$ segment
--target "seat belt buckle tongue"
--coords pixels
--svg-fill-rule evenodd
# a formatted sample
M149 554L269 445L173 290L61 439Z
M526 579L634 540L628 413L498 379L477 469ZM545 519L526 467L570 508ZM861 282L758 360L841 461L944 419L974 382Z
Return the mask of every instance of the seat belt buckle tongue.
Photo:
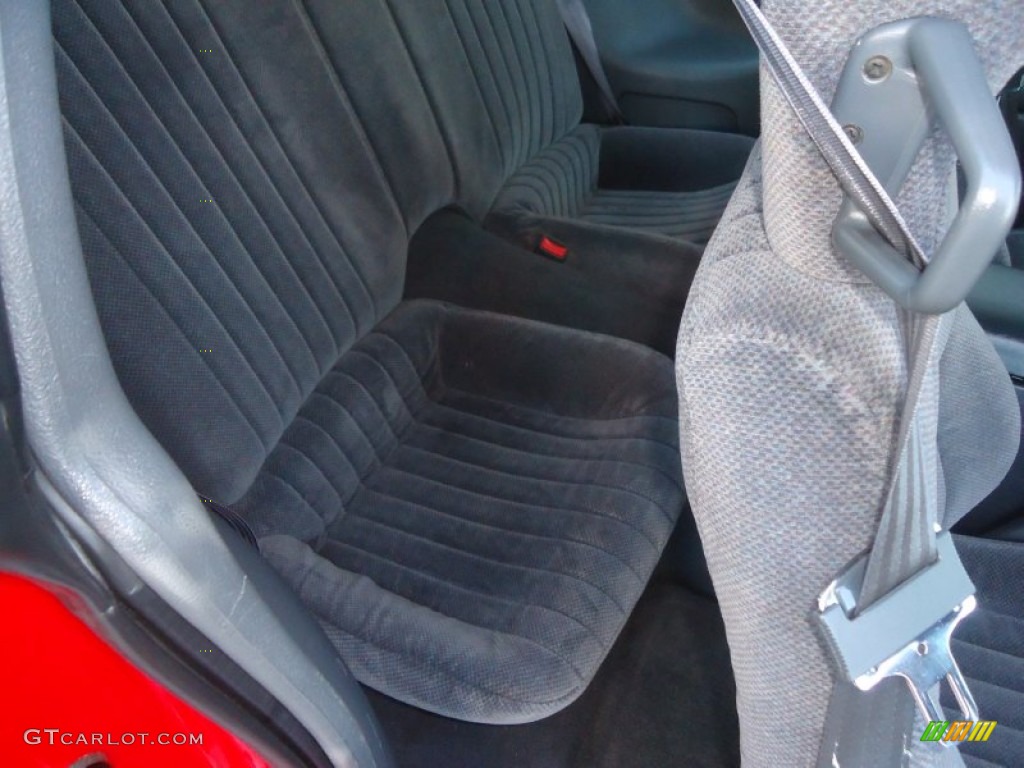
M840 675L862 691L871 690L884 679L897 676L902 677L910 689L921 712L927 721L946 720L934 689L944 681L949 683L965 720L980 720L974 698L952 652L951 639L958 624L976 608L975 588L959 559L951 535L945 531L937 537L938 559L863 611L858 611L856 603L864 578L868 558L862 557L835 579L818 598L818 619L832 651Z

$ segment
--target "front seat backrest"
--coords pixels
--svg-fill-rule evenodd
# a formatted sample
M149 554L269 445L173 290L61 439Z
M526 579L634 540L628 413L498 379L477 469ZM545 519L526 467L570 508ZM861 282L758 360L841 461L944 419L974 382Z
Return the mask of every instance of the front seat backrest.
M833 679L830 662L811 616L819 593L846 565L870 546L875 533L907 378L899 316L895 305L832 249L830 234L842 197L838 184L771 79L763 70L763 137L702 263L682 324L677 357L685 479L725 618L737 684L744 766L805 766L815 763ZM1018 3L936 2L874 0L864 3L764 0L763 9L826 102L831 98L851 47L859 36L882 23L928 14L954 18L969 25L994 91L1013 73L1024 47L1024 6ZM966 445L965 436L985 430L985 454L1003 456L1018 437L1016 403L1006 374L969 312L961 307L941 365L939 415L939 445ZM950 219L946 193L956 160L947 139L937 134L929 140L896 202L926 251L931 253ZM988 492L1007 468L971 455L941 455L949 489L940 517L947 527ZM975 392L955 391L966 370L974 373ZM981 415L962 408L967 397L987 409ZM958 480L965 469L975 473L969 489Z

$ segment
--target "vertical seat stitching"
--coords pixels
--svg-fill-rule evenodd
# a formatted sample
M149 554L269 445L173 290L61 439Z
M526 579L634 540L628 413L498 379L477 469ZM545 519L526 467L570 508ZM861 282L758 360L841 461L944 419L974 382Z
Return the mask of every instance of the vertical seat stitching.
M209 309L210 305L194 283L171 256L162 242L125 194L110 176L85 142L70 123L65 122L69 131L87 152L99 168L129 206L139 221L171 262ZM246 364L268 399L273 404L281 423L283 424L283 415L280 410L280 406L270 392L259 373L245 354L232 334L215 312L211 310L211 314L235 346L241 358ZM234 287L233 283L228 277L228 282Z
M400 435L394 428L380 404L364 383L348 372L334 369L325 376L325 380L329 378L336 377L344 378L354 383L365 394L367 398L373 405L380 417L380 421L385 425L389 434L397 446L400 439Z
M194 340L188 338L175 318L131 262L103 230L98 221L84 208L76 202L75 207L92 225L97 233L108 243L111 249L126 266L134 274L144 289L153 299L170 321L175 330L188 342L195 355L201 360L224 391L228 399L238 412L260 444L264 452L268 451L268 446L256 428L253 421L242 409L239 403L223 383L219 375L211 366L206 357L198 352L194 345ZM225 334L231 339L225 328ZM74 131L69 124L68 129Z
M425 98L434 117L445 151L451 173L456 200L461 194L461 177L456 171L457 165L451 139L441 122L441 111L432 92L427 86L426 78L410 46L406 31L393 10L390 0L381 0L381 4L387 12L392 26L400 38L405 55L413 69Z
M446 1L441 3L458 39L465 63L480 96L483 112L487 115L488 121L495 139L495 145L500 155L504 155L505 149L496 122L486 98L479 74L473 64L463 34L452 12L450 3Z
M369 287L369 283L361 268L349 255L349 249L343 245L340 236L331 223L293 160L286 150L278 135L240 67L232 54L230 46L200 1L197 4L246 90L250 100L256 108L263 122L292 171L320 219L340 250L347 257L342 261L356 277L359 286L372 307L375 323L378 312L377 299ZM359 327L360 318L356 316L356 336L360 335L363 329Z
M326 527L326 522L323 516L289 480L277 474L269 467L264 467L261 473L282 484L319 520L324 527Z
M526 42L528 61L529 66L523 65L532 76L532 82L536 88L536 115L538 132L535 137L538 142L538 148L545 147L554 135L553 114L545 108L545 92L554 88L545 89L539 66L539 58L536 54L530 33L527 29L526 19L522 8L517 0L511 0L508 4L515 9L515 14L518 18L519 27ZM501 4L502 12L511 31L512 21L509 14L506 10L505 4ZM530 83L531 79L528 75L526 82ZM517 56L520 47L516 44ZM552 70L545 70L550 75Z
M516 81L510 59L501 41L501 37L498 31L498 26L489 10L490 3L479 3L489 26L489 30L494 39L496 54L502 62L511 85L511 89L498 89L499 96L505 101L508 97L509 90L515 107L510 109L510 114L518 121L518 129L510 122L510 127L513 137L519 137L520 141L515 148L515 153L511 160L517 167L525 161L529 154L528 149L524 150L521 140L529 135L528 110L524 109L523 105L520 100L519 85ZM485 55L490 62L490 56L485 45ZM463 0L463 4L468 7L468 0Z
M508 129L511 146L502 150L502 175L506 178L512 169L508 165L516 163L516 151L515 140L516 133L513 123L513 112L503 95L497 69L489 54L488 48L481 30L473 13L469 8L467 0L461 0L463 10L479 46L481 56L489 71L494 88L493 92L504 113L506 125ZM470 68L475 73L477 68L472 65L472 58L463 42ZM488 112L493 116L488 105Z
M277 252L299 284L305 289L324 327L333 339L333 333L322 310L313 297L305 283L285 254L283 246L269 227L252 199L207 129L199 119L195 111L190 109L189 113L194 123L204 135L238 190L244 198L274 245ZM309 352L310 359L315 363L318 373L322 373L322 369L308 337L285 306L267 278L253 260L256 271L290 321ZM171 83L182 103L188 105L188 101L156 52L139 24L133 19L140 38L146 45L156 64ZM184 147L165 129L168 137L188 163L194 174L202 181L202 175L199 163L190 162ZM216 208L242 250L248 253L236 228L229 217L219 204L215 203ZM122 66L124 73L144 102L160 123L164 125L144 94L127 69ZM203 180L204 190L209 188ZM337 347L337 338L333 340Z
M374 455L375 463L379 465L383 463L383 455L360 422L355 417L347 406L335 398L318 390L311 395L311 399L319 397L323 399L336 408L343 412L359 431ZM341 449L340 443L338 448Z
M529 18L534 29L543 61L540 71L549 74L550 78L549 83L550 87L546 89L550 106L551 130L547 137L548 141L554 141L560 138L557 126L558 107L553 76L557 68L552 59L552 51L546 43L545 36L545 29L541 22L536 5L529 0L526 1L527 10L523 11L520 5L520 12L524 19ZM564 25L560 25L555 33L564 33L563 29Z
M339 442L337 436L309 417L301 412L296 417L296 422L303 422L314 428L330 440L336 451L350 467L357 480L356 487L351 495L345 498L344 503L347 507L365 478L375 470L379 464L378 453L374 451L372 441L366 438L367 445L373 450L374 458L369 469L362 471L358 469ZM340 403L335 402L345 413L349 420L355 423L355 419L351 415ZM325 398L332 399L324 394Z
M254 162L259 168L264 177L270 182L268 186L287 214L304 241L315 256L324 274L352 322L353 328L358 326L348 298L342 290L335 276L326 264L325 257L313 243L305 229L300 223L292 207L280 192L265 164L249 143L245 141L245 148ZM203 61L189 48L194 62L198 65L198 69L211 90L220 100L225 113L229 118L234 128L241 136L245 135L236 117L227 106L210 75L203 66ZM334 341L336 348L341 349L341 344L331 324L327 322L323 311L317 304L317 309ZM168 11L168 17L173 25L181 40L186 43L184 34L177 20ZM266 226L266 217L260 212L243 185L239 185ZM277 238L271 233L283 254L284 250ZM288 163L288 158L282 153Z
M327 528L345 513L345 503L335 484L326 474L318 462L303 449L296 445L291 444L283 436L276 448L288 450L296 454L314 469L337 500L340 510L337 514L331 515L319 515Z
M324 44L323 34L307 8L305 0L292 0L292 4L300 16L318 56L321 60L340 102L352 118L355 135L366 151L366 156L370 161L386 188L394 211L403 225L407 240L411 234L407 218L399 203L396 192L396 186L384 167L380 154L375 147L361 115L354 105L347 88L342 78L341 71Z
M239 287L223 268L202 236L196 231L188 217L182 209L177 201L167 188L163 181L142 154L129 135L122 127L116 117L110 112L109 108L98 93L84 76L66 50L57 41L57 48L64 59L77 75L81 81L96 97L97 102L102 108L111 121L112 125L119 131L127 143L131 146L142 165L163 192L167 199L178 213L186 227L211 257L211 261L216 264L221 273L232 287L237 295L248 309L253 318L260 328L288 375L297 391L302 393L302 388L290 366L273 339L267 331L266 327L253 308L248 298L244 295ZM155 233L135 206L131 204L127 195L108 173L108 177L124 198L131 206L133 211L140 221L144 222L148 231L158 240ZM175 143L173 137L169 137L171 142L187 161L187 157ZM171 261L175 261L165 246L161 243L162 248ZM89 147L82 137L75 130L75 134L84 146ZM90 153L96 161L98 165L102 166L95 154L90 149ZM283 413L280 413L280 405L275 401L275 405L283 419ZM249 364L254 373L259 379L259 374ZM156 118L158 123L160 118ZM270 400L275 400L272 396Z

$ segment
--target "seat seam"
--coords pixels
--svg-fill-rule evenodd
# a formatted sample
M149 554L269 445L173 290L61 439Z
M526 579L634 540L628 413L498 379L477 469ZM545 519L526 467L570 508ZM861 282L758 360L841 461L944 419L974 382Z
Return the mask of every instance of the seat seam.
M516 137L523 138L529 134L529 117L520 100L520 84L516 80L511 61L505 50L498 29L491 14L487 3L480 4L495 43L496 50L512 87L506 90L511 92L512 99L515 103L515 109L510 111L510 115L517 117L519 132L517 133L510 122L510 127L514 143ZM523 145L519 144L515 149L513 161L516 165L522 164L529 156L528 149L524 151ZM498 94L501 99L506 100L508 93L499 88ZM467 1L463 0L464 5L468 6Z
M288 442L283 437L278 443L277 448L289 450L296 454L314 469L324 482L336 499L342 511L331 516L329 520L327 515L320 515L324 522L326 527L330 527L334 522L345 514L345 505L335 483L328 478L326 474L319 464L313 458L300 448Z
M105 114L127 143L133 148L135 156L142 162L151 178L156 182L165 196L180 216L189 231L217 265L221 272L247 307L291 379L297 392L302 392L296 373L250 301L227 271L214 256L214 251L182 208L178 200L138 147L98 92L83 74L74 59L59 41L54 40L57 46L82 83L92 92ZM81 0L73 0L123 75L161 130L163 135L179 154L193 177L199 182L204 192L209 191L190 159L155 111L107 40L81 5ZM261 269L253 261L253 268L284 314L294 326L297 333L307 344L312 360L317 363L316 358L301 331L270 285ZM248 254L230 220L218 209L239 248ZM129 199L127 195L115 181L115 186L125 199ZM140 220L144 220L136 207L132 205L133 211ZM156 236L147 223L147 228ZM164 247L165 253L171 253Z
M316 429L330 440L339 455L342 456L349 465L355 475L360 479L370 473L368 470L364 475L353 463L348 454L338 442L334 434L300 411L296 416L295 422L300 421L309 425ZM366 441L368 446L372 448L372 444L359 427L359 426L344 407L339 405L353 423ZM374 454L375 459L371 464L376 463L376 454ZM332 399L325 395L324 395L325 398Z
M460 199L462 182L460 174L456 173L457 165L454 152L449 135L442 125L439 117L441 113L433 94L427 87L424 73L410 46L407 33L395 13L390 0L381 0L381 4L386 10L392 25L400 39L406 58L412 67L418 81L421 90L432 114L447 157L448 165L451 172L452 185L455 199Z
M505 569L531 572L548 576L561 577L590 587L606 597L622 616L628 615L626 609L611 595L598 585L579 576L552 569L547 569L525 564L506 562L489 555L482 554L434 540L428 536L410 531L375 518L365 516L358 511L353 511L349 517L357 517L372 525L391 531L400 536L416 540L427 546L458 554L472 560L497 566L499 571Z
M514 608L533 608L549 613L553 613L578 627L602 649L607 649L607 645L592 628L583 623L579 618L549 605L518 600L491 592L482 592L466 585L442 578L441 575L404 563L398 563L385 556L350 541L328 537L324 544L324 549L333 548L346 548L368 557L382 565L402 571L407 571L422 580L439 584L445 589L458 593L463 593L512 606ZM522 639L541 648L548 650L558 658L563 658L557 652L540 641L506 630L496 630L440 611L373 582L381 589L391 594L470 627ZM329 557L321 556L335 567L353 573L358 573L341 565ZM574 669L567 659L565 663Z
M536 706L547 706L571 697L579 690L579 686L574 687L572 693L549 700L526 700L493 690L478 683L471 682L463 677L450 670L446 670L446 674L469 688L484 692L488 695L509 701ZM426 660L416 654L412 654L389 647L385 647L353 630L344 629L330 621L329 617L321 614L323 621L341 633L372 646L389 654L405 659L409 659L418 664L422 665ZM536 645L573 670L574 674L579 675L578 671L562 657L554 651L520 636L484 629L484 631L516 638ZM585 678L580 676L579 683L584 682ZM430 663L436 663L436 659L430 659Z
M386 186L394 212L403 224L407 242L411 236L409 223L397 197L396 186L382 163L380 154L374 146L362 116L356 108L347 87L342 78L340 69L325 45L323 34L306 5L305 0L292 0L292 5L298 13L333 85L339 98L339 102L343 105L355 124L356 133L366 152L367 157Z
M132 202L110 175L88 145L69 122L63 121L73 137L88 154L99 170L135 214L136 218L152 238L154 243L167 255L169 260L189 285L199 299L210 311L210 315L214 318L224 333L226 338L230 339L239 356L246 364L268 401L272 404L280 425L284 427L284 418L277 400L271 394L265 382L241 347L235 336L226 326L194 282L175 260L145 219L139 213ZM113 245L112 239L103 231L105 239ZM90 218L99 230L99 224L94 218ZM229 283L235 284L225 276Z
M505 179L510 171L509 165L514 165L516 160L515 133L513 126L512 112L502 93L497 70L489 54L480 29L475 18L469 8L467 0L461 0L464 13L479 45L480 54L490 73L495 95L505 117L505 124L510 135L511 146L505 147L503 140L501 144L502 176ZM475 74L476 70L472 63L472 58L466 46L466 42L452 13L449 11L455 25L459 32L470 68ZM497 120L487 105L487 109L493 120ZM482 89L481 93L486 92Z
M668 444L644 437L617 436L603 437L594 436L578 437L569 437L536 430L526 427L521 427L467 411L463 411L431 401L433 407L464 419L478 420L490 424L512 431L522 433L526 436L539 435L549 440L586 445L605 441L610 442L630 441L657 446L659 450L666 449L677 457L678 449ZM446 427L437 424L430 413L424 413L420 422L421 425L443 431L447 431ZM574 457L586 461L588 457Z
M199 353L194 345L194 341L188 337L165 305L122 252L110 239L90 213L75 201L75 208L85 217L89 220L95 230L110 247L112 251L118 258L135 276L139 283L169 320L176 331L186 342L195 356L201 361L224 392L229 400L259 443L264 453L268 451L269 447L250 417L242 408L235 396L228 390L217 373L212 367L205 356Z
M365 385L358 378L347 372L335 368L328 372L325 378L339 377L347 379L356 384L357 387L363 391L380 416L380 420L384 425L397 446L400 442L400 433L396 431L380 404ZM408 408L405 409L408 414Z
M671 482L679 491L684 492L683 485L656 466L625 460L596 460L590 457L560 456L554 454L532 453L496 442L456 432L446 430L421 420L423 413L430 404L438 405L429 396L422 384L415 366L406 354L406 359L412 368L414 383L405 391L400 389L392 373L375 357L355 347L350 354L361 354L390 378L396 392L400 397L410 418L418 425L442 434L449 434L460 438L493 446L505 450L526 455L543 455L568 461L592 463L596 461L606 461L610 463L626 464L650 470L661 475ZM415 409L410 406L409 400L417 390L426 402L420 407ZM403 437L410 431L411 424L400 432ZM567 437L558 439L573 440L575 438Z
M550 438L586 442L643 441L675 451L679 450L677 446L649 437L623 436L618 435L608 436L574 436L568 437L529 426L514 425L494 418L464 410L448 405L434 401L435 407L460 415L480 419L500 426ZM658 418L650 416L640 416L620 419L611 419L597 423L606 423L628 421L635 419ZM506 404L501 401L489 401L499 405ZM556 416L556 418L563 418L567 419L571 417Z
M547 509L556 512L561 512L567 510L587 515L591 515L616 522L632 530L646 540L656 553L661 548L648 536L646 532L634 525L626 519L607 514L597 509L564 505L558 507L540 503L522 501L503 496L499 496L492 492L476 490L460 486L452 486L434 478L390 465L382 465L381 470L405 475L445 489L451 491L509 504L537 509Z
M529 66L530 62L524 59L524 53L517 41L512 22L505 3L495 3L503 21L502 29L507 30L513 53L522 76L527 104L527 120L528 130L527 137L528 157L533 155L537 148L544 146L543 111L540 104L541 90L538 74L534 66ZM532 58L532 47L524 26L520 25L520 29L527 43ZM510 4L515 5L515 0L510 0Z
M199 234L166 185L139 150L135 143L118 121L100 95L84 76L71 57L59 42L55 41L56 46L66 62L71 66L81 82L95 96L96 102L145 168L149 175L175 209L190 232L216 265L219 271L252 316L291 380L297 392L302 390L294 373L248 299L216 258L206 240ZM79 142L86 150L124 201L128 204L138 221L142 223L154 240L209 308L212 315L216 315L211 304L199 289L196 283L190 279L165 244L101 161L88 144L70 122L64 120ZM264 389L269 400L273 402L283 427L284 415L279 405L253 364L238 345L239 356L246 361L251 371ZM182 153L172 137L168 137L190 167L187 156ZM106 40L97 32L100 38L106 45ZM220 323L222 328L227 332L227 327ZM158 123L160 118L154 114Z
M263 107L257 99L252 88L232 53L227 41L204 7L201 1L197 5L226 54L229 61L245 88L250 100L255 107L262 121L307 197L332 238L345 258L343 260L355 276L372 309L375 319L379 311L376 298L370 289L368 280L354 259L349 256L349 249L343 245L341 239L314 196L291 156L287 152L272 124L267 117ZM354 316L356 337L362 334L358 317Z
M318 536L322 537L326 531L326 522L324 517L289 480L276 473L268 465L264 465L260 473L280 483L308 509L321 523L322 529Z
M495 141L495 146L501 158L505 153L504 143L501 137L494 116L486 99L480 77L473 64L461 29L452 12L449 2L442 2L441 4L459 41L466 67L470 73L479 95L483 110L487 116Z
M395 391L403 402L410 417L415 418L416 412L423 409L414 409L409 406L409 400L417 389L429 400L428 396L419 379L420 373L412 366L414 384L406 391L402 389L393 373L375 357L359 347L354 347L349 353L353 355L361 355L381 370L389 379Z
M642 586L646 582L627 560L612 552L589 542L568 538L530 532L504 527L482 521L469 518L457 513L444 511L438 507L429 505L400 496L396 493L390 491L386 493L364 485L364 490L369 494L385 499L391 499L401 504L444 517L473 527L484 528L512 535L535 539L541 539L564 544L568 543L583 546L604 553L625 567L636 576L638 581ZM362 518L366 515L358 514Z
M590 626L585 625L581 620L554 607L530 602L525 602L490 592L483 592L404 563L398 563L382 555L350 541L328 536L322 548L346 547L370 558L385 566L408 572L422 579L440 584L451 591L465 593L506 604L515 608L530 608L554 614L575 624L594 640L600 648L607 649L606 645ZM447 618L487 631L491 631L522 639L548 651L575 670L574 665L552 649L538 641L513 632L492 629L476 623L441 612L413 599L404 597L399 593L374 582L379 588ZM329 557L324 558L335 567L353 573L359 573L343 567Z
M654 419L668 421L673 421L668 417L651 414L637 413L626 416L602 418L577 417L553 413L545 411L518 403L501 400L453 386L448 386L447 390L471 399L480 400L500 405L517 410L540 415L549 418L553 417L563 420L580 422L607 423L626 421L638 419ZM436 403L444 407L450 407L440 403Z
M645 501L658 510L670 523L674 522L671 514L667 512L661 504L648 496L637 491L622 487L598 483L593 481L583 482L566 479L558 480L514 473L499 469L488 467L465 460L456 458L434 451L413 446L406 443L399 446L399 451L405 449L433 456L443 461L475 469L479 473L490 473L516 479L520 481L534 481L540 484L544 484L560 486L571 486L588 489L599 488L607 491L623 493Z
M353 331L358 325L349 298L342 290L335 276L327 266L324 254L313 243L292 207L281 193L278 186L266 165L256 152L247 138L244 143L247 153L259 167L260 171L268 182L268 187L285 211L318 263L324 275L329 281L334 292L352 323ZM219 90L200 60L188 45L180 25L171 12L167 9L167 15L181 39L190 50L192 57L208 86L220 101L224 112L230 119L235 131L245 139L245 134L237 118L223 98ZM250 200L253 208L268 231L278 244L280 252L284 254L283 246L267 222L268 217L262 213L239 180L239 186ZM337 351L343 346L332 325L327 321L325 311L315 302L310 291L310 299L317 308L326 327L334 342ZM303 189L314 210L318 210L316 206L280 144L281 155L292 169L292 173ZM324 221L325 229L344 255L344 250ZM349 265L350 270L359 278L353 266ZM268 133L274 134L267 124ZM242 74L235 67L240 79ZM217 147L219 153L223 156L221 149ZM182 93L182 100L187 102ZM348 263L347 255L344 261ZM215 144L211 135L211 142Z
M323 327L331 338L336 350L341 346L327 319L324 309L319 304L303 278L287 255L283 245L267 222L266 218L260 210L205 124L200 120L199 116L155 50L140 24L132 17L140 38L145 44L154 61L172 85L181 103L185 105L193 123L202 133L220 161L257 221L272 242L277 255L279 255L298 284L303 288ZM298 334L303 340L315 365L318 375L322 375L324 367L314 351L311 342L292 314L280 299L276 291L253 260L253 264L284 313L290 319ZM215 202L215 207L230 229L242 250L250 254L249 248L245 246L237 229L219 203ZM242 146L250 150L249 154L259 165L268 186L276 191L276 186L256 157L243 133L239 131L243 139ZM194 61L198 62L194 53L185 40L174 18L168 14L171 24L181 41L190 52ZM158 120L163 125L161 120L129 73L124 71ZM216 90L212 86L203 67L197 67L220 101L226 113L230 114ZM183 157L188 158L182 146L167 129L168 136L179 150ZM188 162L197 178L203 179L199 163ZM303 236L315 254L315 251L303 232ZM203 189L209 189L207 183L203 180ZM131 16L131 9L125 8L126 12ZM344 297L339 293L339 298L345 303ZM211 195L215 201L218 197ZM232 123L237 126L232 117Z
M369 433L350 411L349 408L338 400L316 389L311 395L311 399L315 397L319 397L331 404L345 413L363 437L373 453L376 462L381 464L381 452L370 437Z
M440 434L451 435L457 438L486 445L525 456L539 456L564 461L580 462L590 464L618 464L636 467L659 474L671 483L676 488L682 492L686 491L681 483L656 466L623 459L603 459L587 457L569 456L564 456L532 449L528 451L494 441L487 440L483 438L467 435L461 432L452 432L423 421L417 423L422 427Z
M543 143L549 143L558 139L558 112L553 79L548 83L551 87L545 89L542 73L555 74L556 68L552 62L548 48L545 44L544 35L534 6L527 1L525 10L518 0L515 0L515 5L535 66L540 90L546 97L538 100L538 105L550 119L550 126L546 129L542 139ZM541 56L537 55L532 43L533 38L537 40ZM532 22L533 34L527 29L527 19Z

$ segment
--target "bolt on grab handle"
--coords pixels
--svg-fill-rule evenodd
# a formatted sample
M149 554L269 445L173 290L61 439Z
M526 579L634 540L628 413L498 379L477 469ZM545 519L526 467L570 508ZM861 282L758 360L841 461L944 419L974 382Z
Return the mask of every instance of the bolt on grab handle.
M838 250L901 306L918 313L941 314L960 305L990 263L1011 229L1021 194L1021 174L1015 151L966 27L957 22L929 17L921 17L879 26L860 39L852 51L831 108L873 172L893 197L897 194L925 142L937 124L948 133L962 165L967 189L959 211L941 244L922 270L888 242L849 198L844 202L833 228L833 242Z

